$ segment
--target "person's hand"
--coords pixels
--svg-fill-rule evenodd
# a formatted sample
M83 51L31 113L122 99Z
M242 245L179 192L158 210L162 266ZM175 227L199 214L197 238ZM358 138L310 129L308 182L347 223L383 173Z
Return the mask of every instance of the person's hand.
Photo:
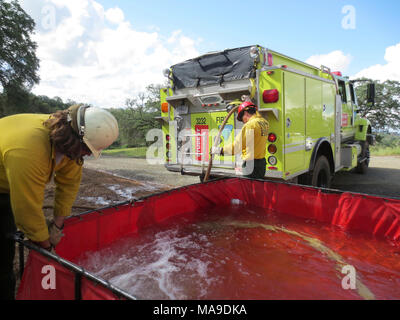
M64 225L60 226L62 227L57 226L57 225L54 221L50 221L48 227L49 235L50 239L49 237L50 244L54 247L57 246L61 239L64 235L62 232Z
M211 150L211 154L216 155L223 155L223 148L219 147L212 147Z
M47 240L38 242L32 241L31 242L36 245L52 253L52 254L56 254L55 249L55 247L50 243L49 239Z
M50 252L51 253L56 255L55 248L53 245L48 246L50 247L43 248L46 250Z

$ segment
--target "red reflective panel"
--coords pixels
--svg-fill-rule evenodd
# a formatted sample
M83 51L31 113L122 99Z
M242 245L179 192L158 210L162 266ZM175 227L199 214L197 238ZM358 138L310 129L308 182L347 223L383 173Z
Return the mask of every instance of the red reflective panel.
M269 133L268 137L268 141L270 142L274 142L278 139L277 138L276 134L273 133Z
M263 99L264 103L273 103L278 101L279 99L279 91L276 89L273 89L269 90L265 90L263 93Z
M273 65L273 57L271 53L268 53L268 65L271 66Z

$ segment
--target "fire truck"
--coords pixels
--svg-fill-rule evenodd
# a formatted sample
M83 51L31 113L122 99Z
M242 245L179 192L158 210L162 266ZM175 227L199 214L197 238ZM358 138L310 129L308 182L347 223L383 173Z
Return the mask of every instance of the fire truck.
M249 46L208 53L172 66L163 72L168 79L169 86L161 90L161 119L162 124L165 168L170 171L203 177L210 159L210 149L232 103L249 100L258 105L258 112L269 121L268 139L265 157L267 161L265 179L275 179L321 187L329 187L335 173L339 171L352 171L366 173L369 163L369 146L374 143L370 122L358 114L358 106L354 83L339 72L332 72L326 65L319 68L258 45ZM240 154L235 156L215 156L211 173L213 177L241 175L242 160ZM221 136L221 146L231 143L244 125L232 115L226 123ZM375 92L374 83L369 83L367 95L369 103L373 103Z

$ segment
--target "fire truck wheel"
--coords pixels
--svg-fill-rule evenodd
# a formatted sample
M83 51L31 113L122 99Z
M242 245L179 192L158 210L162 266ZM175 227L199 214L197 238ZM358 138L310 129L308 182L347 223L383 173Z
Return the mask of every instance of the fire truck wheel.
M355 171L358 173L363 174L365 174L367 171L369 166L370 156L369 145L368 141L364 141L361 146L362 146L362 150L360 156L359 155L357 166Z
M315 164L314 169L312 173L311 179L311 183L309 183L313 186L324 188L329 188L331 185L332 176L331 174L330 165L328 160L325 156L321 155L322 156L319 156Z

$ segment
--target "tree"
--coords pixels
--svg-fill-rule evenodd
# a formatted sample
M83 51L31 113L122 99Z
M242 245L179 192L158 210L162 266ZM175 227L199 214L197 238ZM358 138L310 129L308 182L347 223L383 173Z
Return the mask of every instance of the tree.
M359 112L360 116L369 119L371 123L372 129L375 132L388 132L392 130L400 130L400 82L391 80L388 80L382 83L378 81L374 81L376 90L375 99L375 104L367 103L367 86L368 82L372 82L373 80L362 78L363 82L355 82L356 86L356 92L358 100Z
M144 92L139 93L134 97L126 100L126 108L120 109L110 109L110 111L116 118L118 122L120 130L120 134L118 140L112 147L120 146L133 147L144 146L149 144L146 140L146 134L150 129L159 128L161 127L159 121L154 118L159 115L160 104L159 89L162 86L156 85L149 85Z
M35 24L34 20L21 8L17 1L8 2L0 0L0 83L6 93L8 92L21 90L30 90L34 84L38 84L40 79L38 75L39 64L39 60L36 56L36 43L32 41L30 36L34 33Z
M30 92L24 90L20 90L19 94L14 94L10 96L5 96L5 94L0 94L0 118L9 115L19 113L33 113L50 114L55 112L58 110L62 110L66 109L75 103L71 99L64 103L60 97L51 98L44 96L37 96Z

